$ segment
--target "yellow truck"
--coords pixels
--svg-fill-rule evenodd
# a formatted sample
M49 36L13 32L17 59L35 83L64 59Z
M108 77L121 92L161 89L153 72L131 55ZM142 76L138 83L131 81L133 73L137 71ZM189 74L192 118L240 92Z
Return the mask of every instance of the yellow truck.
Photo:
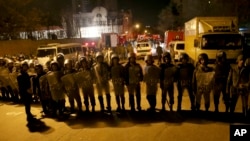
M209 63L214 63L216 56L217 52L220 50L224 51L227 55L227 59L231 62L235 63L235 61L238 55L242 53L242 38L240 34L239 35L238 25L238 21L237 17L195 17L185 23L185 31L184 35L185 41L185 51L190 57L191 61L195 64L197 63L199 54L204 53L208 54L209 59Z

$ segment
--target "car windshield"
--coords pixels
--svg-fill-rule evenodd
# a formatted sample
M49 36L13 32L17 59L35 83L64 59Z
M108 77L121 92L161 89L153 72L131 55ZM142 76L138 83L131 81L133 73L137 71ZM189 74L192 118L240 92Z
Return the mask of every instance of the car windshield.
M185 45L183 44L177 44L176 49L179 50L184 50Z
M39 49L37 53L37 57L46 57L52 55L52 56L56 54L56 49Z
M202 38L202 49L238 49L242 48L242 39L240 34L211 34L207 35L204 35Z
M149 47L149 44L145 43L146 44L137 44L137 48L145 47Z

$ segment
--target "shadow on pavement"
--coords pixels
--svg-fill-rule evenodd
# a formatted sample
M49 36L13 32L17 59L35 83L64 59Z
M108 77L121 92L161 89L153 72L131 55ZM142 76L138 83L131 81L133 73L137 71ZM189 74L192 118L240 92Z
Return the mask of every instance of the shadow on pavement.
M112 113L103 113L99 112L91 113L82 113L81 115L67 116L68 118L60 121L65 122L69 127L74 129L89 128L99 128L112 127L123 128L130 127L138 125L146 126L150 126L150 124L162 122L166 122L168 124L180 125L183 123L206 124L217 122L226 123L230 124L231 123L237 123L250 124L250 117L244 117L242 113L234 113L233 115L229 113L222 113L206 112L202 111L198 113L190 111L174 112L147 112L149 111L134 112L126 111L122 113L118 113L113 111Z
M39 119L36 119L36 120L28 122L26 126L27 126L30 132L38 132L42 133L47 132L52 129L44 123L44 122Z

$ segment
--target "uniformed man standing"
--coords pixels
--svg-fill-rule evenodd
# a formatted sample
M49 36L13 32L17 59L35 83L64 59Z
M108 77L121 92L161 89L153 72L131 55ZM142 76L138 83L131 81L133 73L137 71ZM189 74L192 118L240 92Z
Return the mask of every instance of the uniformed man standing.
M101 52L97 52L96 55L96 63L94 67L95 76L96 80L96 86L98 94L98 99L100 103L102 113L104 111L103 94L103 89L106 95L107 108L108 112L111 112L111 101L110 88L109 84L110 76L110 70L109 65L105 62L104 61L104 56Z
M187 89L190 101L191 106L191 110L195 110L195 97L193 93L192 84L192 79L193 73L195 68L194 68L193 64L188 62L189 61L189 57L186 53L182 53L180 56L180 61L181 63L177 65L177 75L176 73L177 78L177 82L178 98L178 102L177 111L181 111L182 110L181 105L182 107L182 99L184 90Z
M173 111L174 97L174 83L176 80L176 74L177 70L176 66L172 64L172 60L171 55L169 52L165 52L163 55L163 62L160 66L160 86L162 90L162 110L164 113L165 109L165 105L167 101L166 96L167 98L167 93L168 95L170 100L168 104L169 104L170 110L171 111Z
M81 99L80 95L79 88L75 80L73 75L77 72L76 71L73 67L73 61L69 59L66 59L64 63L64 75L61 79L64 85L64 87L68 96L70 107L70 112L73 113L75 112L75 106L74 101L75 99L78 107L78 114L81 114L82 112L82 106Z
M134 53L129 53L128 56L128 61L126 65L125 66L125 82L127 86L129 95L129 101L130 107L132 112L135 111L135 105L134 96L136 96L136 100L137 108L138 111L141 111L141 88L140 83L143 79L143 75L142 68L136 61L136 54Z
M231 100L230 113L234 113L235 109L239 96L241 96L242 100L242 110L245 116L246 116L247 112L248 104L247 106L248 100L249 89L250 83L250 75L249 71L244 65L244 60L243 55L239 55L237 59L237 65L231 68L229 74L227 84L227 94L230 90L231 96Z
M156 66L154 64L154 60L152 55L149 55L145 56L146 67L144 69L144 81L146 84L146 91L147 99L149 103L150 107L148 110L148 111L153 112L155 112L156 102L156 97L158 86L157 84L160 82L160 69Z
M198 61L199 61L193 75L193 81L192 83L194 92L196 99L196 110L199 111L200 111L201 101L202 96L204 96L205 104L205 108L206 112L208 112L210 105L210 94L212 89L214 78L214 69L208 66L208 61L209 59L207 54L205 53L201 53L198 57Z
M111 59L111 78L114 89L115 94L116 98L117 108L117 112L125 111L125 103L124 88L125 82L124 84L125 78L125 73L124 75L125 69L119 62L119 56L116 54L112 54Z
M219 103L221 92L223 96L223 100L226 108L226 112L228 112L229 108L229 100L230 96L229 93L226 93L227 80L229 72L231 68L230 64L227 62L226 53L222 51L219 51L216 56L215 71L213 91L214 99L215 112L219 112Z

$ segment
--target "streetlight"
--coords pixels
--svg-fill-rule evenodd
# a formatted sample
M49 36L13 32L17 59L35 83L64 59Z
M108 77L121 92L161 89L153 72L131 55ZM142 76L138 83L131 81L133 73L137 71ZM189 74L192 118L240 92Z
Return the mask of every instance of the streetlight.
M138 25L137 23L135 26L136 29L139 29L140 27L139 23Z

